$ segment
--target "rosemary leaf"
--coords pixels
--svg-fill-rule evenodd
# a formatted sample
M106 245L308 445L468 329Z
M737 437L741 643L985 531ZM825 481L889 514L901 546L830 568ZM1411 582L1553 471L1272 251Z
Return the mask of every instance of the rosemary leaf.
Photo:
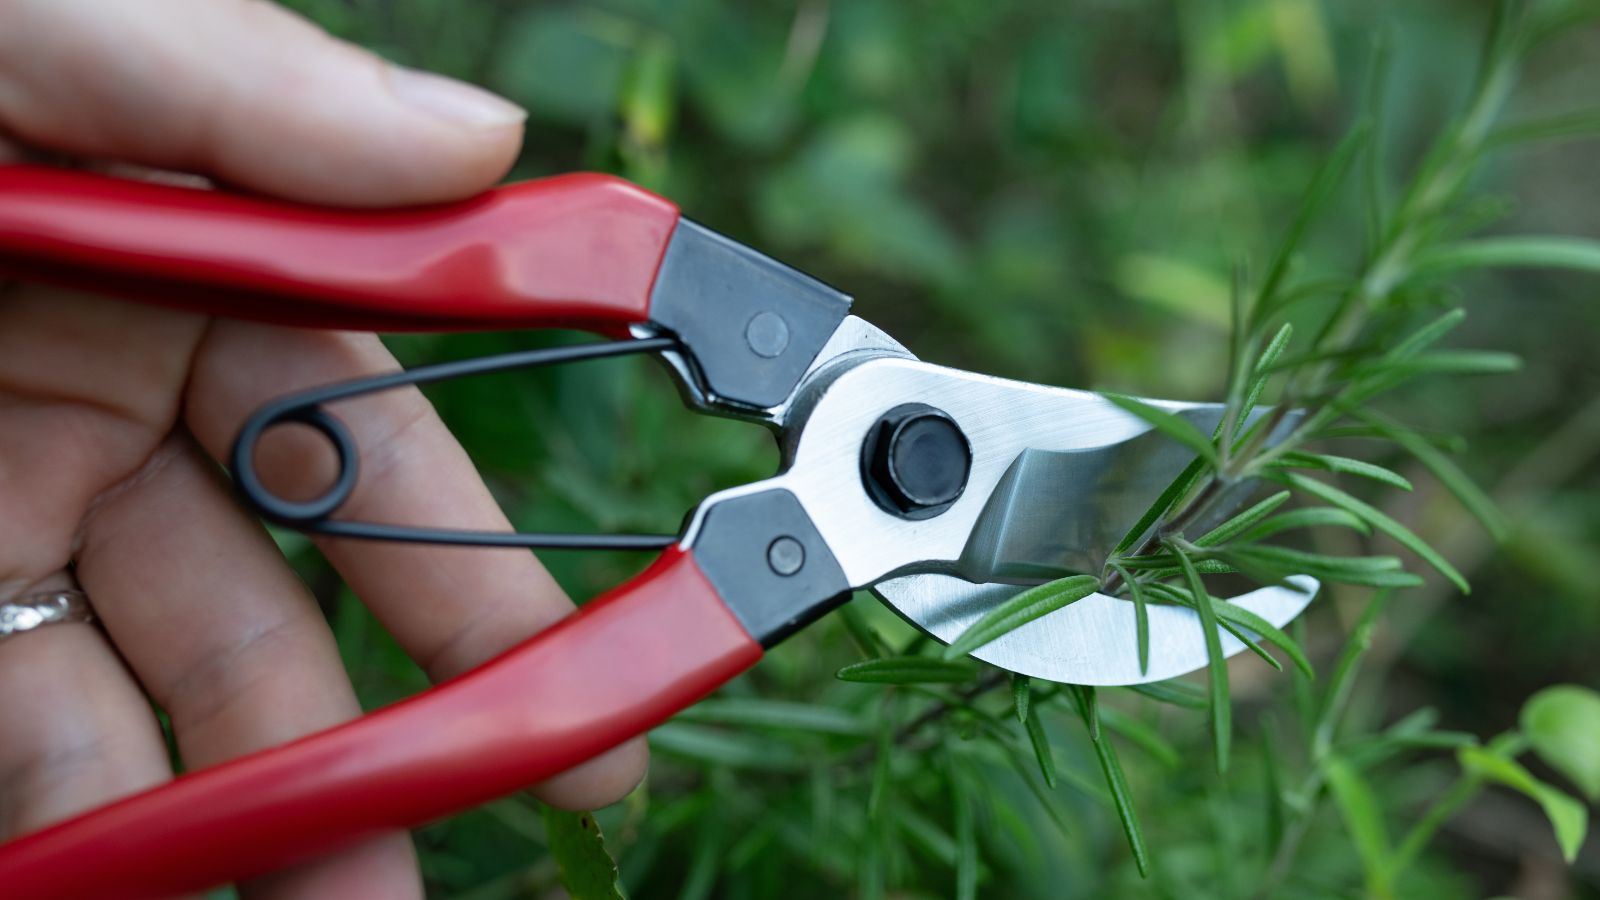
M836 678L842 681L885 684L962 683L972 679L976 669L968 662L913 656L909 657L889 657L872 659L845 666L836 672Z
M1207 650L1211 717L1218 774L1226 773L1232 737L1231 710L1226 659L1222 654L1216 614L1200 576L1189 557L1182 549L1174 546L1172 550L1179 560L1190 590L1195 600Z
M1030 684L1031 680L1027 675L1013 673L1011 678L1014 712L1019 722L1024 724L1028 721L1031 696Z
M1502 236L1460 241L1435 248L1419 256L1412 269L1414 275L1435 275L1473 268L1543 267L1572 269L1600 273L1600 241L1568 236Z
M1291 491L1281 491L1263 500L1219 525L1195 541L1196 546L1208 547L1225 543L1263 519L1292 497Z
M1283 473L1283 477L1289 485L1360 517L1375 529L1391 537L1415 553L1447 578L1464 594L1470 593L1470 586L1464 577L1435 550L1403 525L1366 503L1331 485L1293 473Z
M1240 536L1240 543L1256 543L1286 530L1314 527L1344 527L1369 536L1372 530L1362 519L1344 510L1332 507L1306 507L1289 511L1266 520Z
M1099 727L1100 709L1095 688L1091 686L1069 686L1087 727L1120 822L1141 876L1148 877L1149 865L1149 853L1120 761L1109 738Z
M956 659L981 647L1027 623L1062 608L1095 592L1099 586L1099 580L1093 576L1079 574L1027 589L1001 603L968 628L944 650L943 659L947 661Z
M1211 439L1192 423L1179 415L1146 403L1133 397L1102 391L1101 396L1112 404L1144 421L1156 430L1187 447L1209 464L1215 466L1218 458L1216 446Z
M1118 561L1112 560L1108 564L1122 579L1127 589L1135 610L1136 641L1141 675L1148 674L1149 653L1150 645L1147 601L1142 584Z
M1410 481L1388 468L1361 460L1338 455L1294 451L1283 454L1276 466L1282 468L1300 468L1315 469L1359 476L1407 491L1414 490Z

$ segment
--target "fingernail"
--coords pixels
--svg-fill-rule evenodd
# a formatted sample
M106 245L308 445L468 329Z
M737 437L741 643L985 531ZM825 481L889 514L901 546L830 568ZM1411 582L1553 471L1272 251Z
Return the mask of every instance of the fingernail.
M526 118L526 111L508 100L477 86L432 73L392 65L389 70L390 89L403 103L428 114L457 124L478 127L497 127L518 124Z

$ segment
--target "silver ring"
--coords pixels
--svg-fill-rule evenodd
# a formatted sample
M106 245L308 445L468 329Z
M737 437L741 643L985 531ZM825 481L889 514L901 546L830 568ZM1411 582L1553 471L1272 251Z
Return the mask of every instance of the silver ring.
M0 642L22 633L48 625L75 622L93 622L95 617L87 595L81 590L69 589L32 594L0 603Z

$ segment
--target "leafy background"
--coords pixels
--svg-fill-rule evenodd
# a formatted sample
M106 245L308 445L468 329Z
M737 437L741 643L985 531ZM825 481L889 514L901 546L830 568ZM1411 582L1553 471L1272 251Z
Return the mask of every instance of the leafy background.
M530 108L529 140L513 178L584 169L615 171L675 199L689 216L854 293L858 311L928 360L1027 380L1184 399L1218 399L1226 369L1229 271L1241 259L1265 262L1304 188L1354 115L1375 34L1394 47L1381 153L1396 182L1467 95L1489 13L1483 3L1226 0L1043 3L1008 0L525 3L508 0L291 0L287 5L393 59L482 82ZM656 732L648 785L597 818L633 897L947 896L970 890L1005 897L1349 896L1362 890L1364 838L1332 807L1313 812L1295 864L1274 874L1271 741L1294 715L1294 684L1246 653L1231 665L1238 737L1228 776L1214 774L1204 718L1130 694L1105 701L1145 735L1120 753L1151 857L1151 878L1139 878L1077 714L1066 702L1039 708L1059 778L1044 786L1020 725L1003 741L985 730L999 703L957 709L887 754L883 722L926 706L930 690L843 683L833 677L874 639L902 647L915 635L869 597L783 646L713 701ZM1600 686L1600 613L1594 573L1600 518L1600 378L1592 348L1600 317L1595 278L1521 269L1452 283L1471 315L1449 343L1521 353L1521 372L1470 382L1428 380L1385 402L1391 415L1467 440L1458 462L1499 500L1514 527L1497 548L1437 483L1407 458L1380 459L1417 483L1412 494L1383 494L1385 508L1441 549L1476 585L1466 598L1438 578L1393 600L1356 682L1347 728L1359 736L1431 707L1441 728L1489 737L1514 726L1527 696L1558 681ZM708 491L770 474L777 456L760 429L687 415L660 370L624 362L446 385L430 393L523 528L665 531ZM1398 885L1401 896L1600 897L1600 847L1594 837L1568 868L1537 806L1513 793L1486 791L1451 821ZM548 897L560 891L541 810L514 797L418 832L430 892L451 898ZM1600 235L1600 186L1593 139L1532 146L1498 158L1479 185L1496 231ZM356 685L370 708L423 688L425 681L303 544L284 538L327 606ZM1540 50L1510 104L1512 121L1592 105L1600 73L1600 31L1590 26ZM1368 772L1376 818L1396 831L1449 783L1458 766L1449 750L1415 751ZM395 338L402 359L415 364L571 339L567 336L497 334ZM1310 266L1349 267L1362 250L1358 198L1340 196L1305 244ZM1362 590L1329 591L1307 614L1307 651L1327 671L1366 600ZM645 563L634 555L551 554L546 561L573 595L587 598ZM1334 535L1320 551L1358 553Z

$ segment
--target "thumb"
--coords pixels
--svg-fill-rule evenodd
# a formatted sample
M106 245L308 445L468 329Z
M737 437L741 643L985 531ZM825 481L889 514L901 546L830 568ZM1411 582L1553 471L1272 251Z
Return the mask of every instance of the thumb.
M468 195L491 185L509 169L520 144L524 114L520 108L480 88L432 74L394 66L361 49L336 41L303 19L274 4L252 0L6 0L0 3L0 131L33 146L86 157L201 173L222 181L283 197L327 204L370 206L432 202Z

